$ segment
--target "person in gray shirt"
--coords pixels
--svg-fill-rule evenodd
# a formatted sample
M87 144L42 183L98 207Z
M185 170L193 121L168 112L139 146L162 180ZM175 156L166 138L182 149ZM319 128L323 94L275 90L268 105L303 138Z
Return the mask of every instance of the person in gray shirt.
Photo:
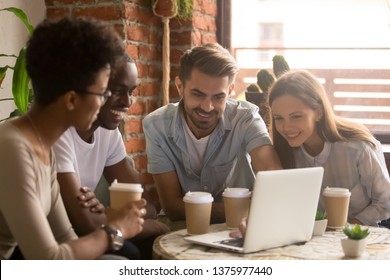
M217 44L209 44L195 47L186 51L181 58L180 63L179 76L175 78L175 84L182 99L177 103L166 105L149 114L143 121L143 126L146 139L146 150L148 158L148 172L152 174L157 188L162 208L168 218L172 221L185 220L183 197L187 191L205 191L211 193L214 198L211 219L212 223L225 221L222 199L222 191L228 187L245 187L252 189L256 172L262 170L280 169L281 165L272 145L267 129L258 111L258 107L246 101L230 99L234 86L234 80L238 70L237 64L227 50Z
M322 188L326 186L348 188L351 193L348 222L376 226L380 221L390 218L390 180L380 142L376 140L366 127L360 124L351 122L335 115L333 111L324 89L315 76L307 71L302 70L298 71L291 71L281 76L269 91L269 103L271 107L272 119L273 142L284 168L307 167L320 166L324 167L324 173ZM321 197L319 205L320 210L325 209Z

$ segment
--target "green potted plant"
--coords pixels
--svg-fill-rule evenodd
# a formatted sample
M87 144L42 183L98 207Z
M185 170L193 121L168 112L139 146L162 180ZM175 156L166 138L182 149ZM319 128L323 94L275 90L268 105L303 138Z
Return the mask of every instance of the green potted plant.
M275 55L272 60L273 62L273 76L269 71L265 69L260 69L257 74L257 89L254 84L249 85L246 90L245 95L246 100L258 106L260 114L268 129L270 124L270 110L268 102L268 92L270 88L277 78L283 73L290 69L288 64L282 55Z
M245 92L245 99L250 102L254 104L258 105L265 100L265 96L262 94L261 90L257 84L255 83L251 83L253 84L248 85Z
M315 221L313 231L313 236L320 236L324 234L327 226L326 212L324 211L316 211Z
M165 105L169 103L169 95L170 73L170 31L169 22L171 18L176 18L179 20L187 20L192 18L192 10L193 0L151 0L150 4L152 5L152 10L155 15L161 17L164 27L162 42L162 67L163 71L162 82L162 105Z
M267 94L262 91L257 83L252 83L246 88L245 95L245 99L250 102L258 106L259 108L259 112L266 125L267 128L269 128L270 122L270 109L268 105L267 98Z
M368 228L363 228L358 224L353 225L347 224L346 224L343 229L344 234L348 237L341 240L342 249L343 249L345 256L350 257L360 257L364 251L365 250L366 242L366 238L369 234L369 232Z
M25 62L26 49L23 46L17 57L16 55L0 54L0 57L15 57L16 61L14 66L6 65L0 67L0 86L5 77L7 70L13 70L12 83L12 90L13 98L15 105L17 109L9 115L12 116L24 113L28 111L28 105L32 98L32 90L30 86L30 79L27 73ZM7 7L9 8L0 9L0 12L4 11L13 13L15 15L22 21L31 35L34 29L32 25L30 24L27 16L23 10L13 7ZM2 98L0 101L10 100L8 98Z

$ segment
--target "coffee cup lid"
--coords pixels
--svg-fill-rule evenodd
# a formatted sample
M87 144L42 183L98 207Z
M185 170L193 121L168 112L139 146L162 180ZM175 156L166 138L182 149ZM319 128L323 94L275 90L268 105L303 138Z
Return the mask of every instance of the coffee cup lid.
M206 192L192 192L188 191L183 198L183 201L189 203L195 203L199 204L204 203L208 203L213 202L214 199L213 198L210 193Z
M346 197L351 195L349 189L345 188L327 187L326 187L323 192L323 195L329 196Z
M226 188L223 193L222 195L225 197L240 198L246 198L251 196L251 193L249 189L247 188Z
M111 185L109 189L110 190L121 191L140 192L142 193L143 191L142 185L137 183L118 183L116 179L115 179Z

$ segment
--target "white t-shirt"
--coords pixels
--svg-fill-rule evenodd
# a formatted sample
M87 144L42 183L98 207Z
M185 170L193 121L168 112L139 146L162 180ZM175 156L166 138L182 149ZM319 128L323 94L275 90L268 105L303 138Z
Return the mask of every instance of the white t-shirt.
M203 164L204 156L208 143L209 139L209 135L200 139L197 139L191 131L183 116L182 117L183 123L185 128L184 131L185 138L188 151L188 152L191 156L190 165L193 172L199 176L203 167Z
M108 130L100 127L95 130L93 136L92 143L88 143L81 139L73 126L63 133L63 135L57 141L53 147L57 161L57 173L63 173L74 172L79 179L81 186L86 186L90 188L94 191L103 173L104 168L115 164L122 160L126 157L126 153L119 130Z

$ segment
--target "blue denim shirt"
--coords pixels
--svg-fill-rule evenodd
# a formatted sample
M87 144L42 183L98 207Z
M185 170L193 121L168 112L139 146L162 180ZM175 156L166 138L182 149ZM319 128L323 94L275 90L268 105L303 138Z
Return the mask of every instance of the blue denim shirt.
M146 139L146 150L148 158L148 173L155 174L176 171L181 185L183 195L188 191L206 191L212 194L216 202L222 199L221 194L226 187L246 187L252 190L255 177L251 167L249 152L262 145L271 145L271 141L265 124L258 112L258 107L248 102L244 101L228 99L225 111L220 120L218 125L210 136L204 159L204 164L199 177L192 171L190 163L192 157L187 151L182 118L182 103L169 104L154 111L143 119L143 126Z

